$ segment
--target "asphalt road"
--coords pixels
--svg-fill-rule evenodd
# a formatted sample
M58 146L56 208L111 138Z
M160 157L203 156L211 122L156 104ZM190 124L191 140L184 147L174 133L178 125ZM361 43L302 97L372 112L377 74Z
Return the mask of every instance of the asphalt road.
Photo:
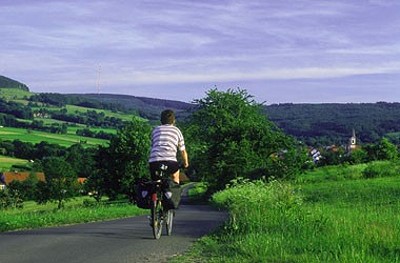
M227 216L226 213L218 211L209 206L203 205L192 205L182 204L176 212L172 236L167 236L164 229L163 236L158 240L153 239L151 227L148 222L147 216L142 216L110 221L60 227L56 227L33 230L9 232L0 234L0 263L48 263L87 263L94 262L98 263L129 262L164 262L175 255L185 252L197 239L213 230L223 223Z

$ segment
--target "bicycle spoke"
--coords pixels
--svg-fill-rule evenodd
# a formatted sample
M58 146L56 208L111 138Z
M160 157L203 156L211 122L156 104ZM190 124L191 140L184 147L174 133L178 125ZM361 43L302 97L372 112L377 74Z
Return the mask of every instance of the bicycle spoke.
M159 239L161 237L163 221L162 207L160 201L154 201L152 209L152 222L153 234L155 239Z
M171 209L167 211L166 224L167 235L170 236L172 235L173 222L174 216L174 210Z

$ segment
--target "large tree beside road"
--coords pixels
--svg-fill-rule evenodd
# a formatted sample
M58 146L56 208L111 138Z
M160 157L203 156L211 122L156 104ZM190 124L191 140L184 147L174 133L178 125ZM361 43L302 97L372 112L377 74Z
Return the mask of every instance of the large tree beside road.
M299 171L306 157L302 149L294 139L286 135L271 122L266 117L262 112L261 104L254 101L252 96L244 90L229 90L224 92L215 89L208 91L206 98L195 101L198 108L192 115L185 131L187 135L187 144L191 155L196 158L191 161L197 167L202 178L209 182L214 189L221 189L233 179L240 177L251 178L269 177L282 178L294 177Z

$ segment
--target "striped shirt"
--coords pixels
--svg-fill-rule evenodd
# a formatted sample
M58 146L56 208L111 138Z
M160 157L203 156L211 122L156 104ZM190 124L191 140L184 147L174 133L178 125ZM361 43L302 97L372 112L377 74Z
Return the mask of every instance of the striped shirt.
M151 144L151 150L150 155L149 162L162 161L177 161L176 155L178 149L181 151L185 150L184 138L180 130L176 127L172 125L160 125L155 128L152 132L151 139L152 143Z

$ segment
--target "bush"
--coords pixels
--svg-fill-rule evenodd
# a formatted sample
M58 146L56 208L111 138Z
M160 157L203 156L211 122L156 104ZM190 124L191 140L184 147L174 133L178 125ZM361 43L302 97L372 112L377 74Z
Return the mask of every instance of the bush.
M231 182L224 191L217 192L212 197L212 201L218 205L229 208L230 214L229 230L242 233L265 231L266 226L271 225L272 220L275 224L283 226L287 223L287 219L295 217L300 214L302 202L302 197L291 184L276 180L267 183L262 180L252 181L240 178Z
M0 210L4 209L13 208L23 208L23 200L18 190L6 189L1 191L0 192Z
M362 173L364 178L377 178L391 176L396 176L400 174L399 165L398 167L397 163L388 161L382 161L380 162L372 162L366 167Z

